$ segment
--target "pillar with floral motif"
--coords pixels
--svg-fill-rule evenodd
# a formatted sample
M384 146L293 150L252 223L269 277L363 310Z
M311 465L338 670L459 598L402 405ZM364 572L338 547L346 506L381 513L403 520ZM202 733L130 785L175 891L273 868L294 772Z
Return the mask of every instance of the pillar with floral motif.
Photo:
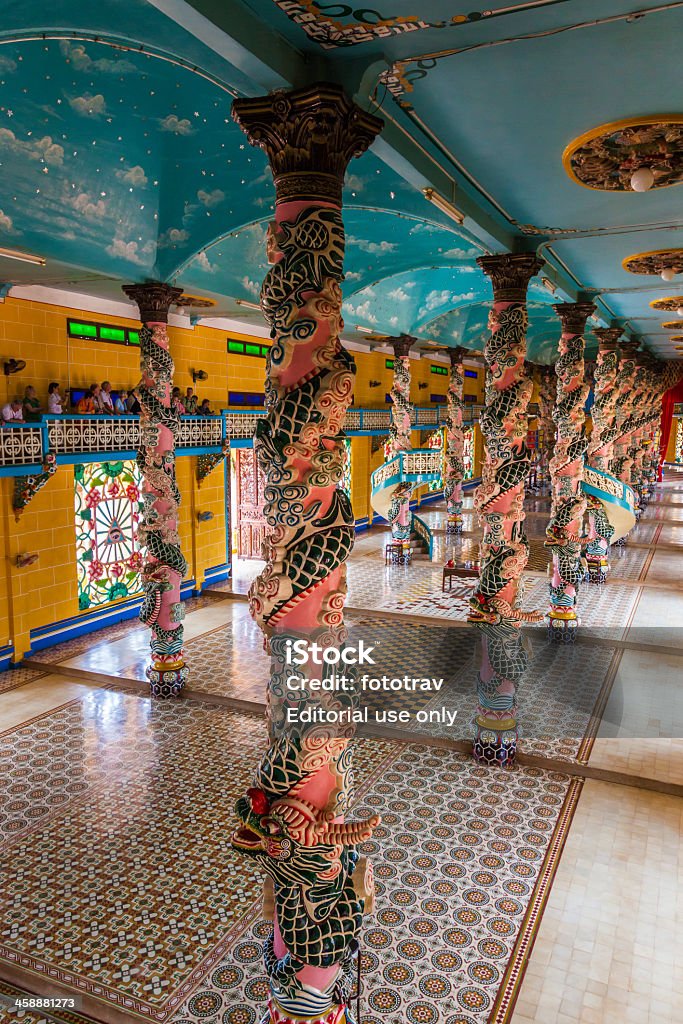
M545 545L552 553L548 631L551 640L574 641L578 624L578 588L585 575L585 564L582 554L582 525L587 502L582 489L584 459L587 447L584 410L589 388L585 381L584 353L585 347L584 334L588 318L596 307L588 302L558 304L553 307L562 324L558 358L556 363L557 397L554 414L557 436L554 454L550 464L552 487L552 503L550 519L546 531Z
M522 575L529 557L529 545L524 529L524 490L531 457L527 444L527 411L533 384L525 371L528 283L544 264L535 254L520 253L479 257L477 263L492 280L494 296L493 307L489 315L490 336L484 350L487 367L484 409L479 420L486 448L481 483L475 498L475 507L484 526L480 552L480 572L468 619L481 633L478 684L478 708L474 729L474 758L480 763L510 767L515 760L517 744L517 691L527 667L527 650L521 632L522 623L541 621L543 612L523 612L519 606Z
M184 661L182 624L184 609L180 599L180 587L188 566L181 551L178 533L178 512L180 501L175 469L175 447L179 430L179 415L172 402L174 363L170 352L167 325L169 307L179 299L182 290L159 282L123 287L124 293L138 305L142 327L140 332L141 382L139 386L140 418L140 445L137 462L143 477L142 489L143 507L138 533L139 544L146 551L142 574L144 596L139 619L151 629L151 663L147 670L152 696L175 697L181 694L188 674Z
M463 358L468 349L459 346L449 349L450 366L449 385L447 395L446 424L446 459L444 495L447 505L447 520L446 529L448 534L460 534L463 530L462 507L462 484L465 470L464 459L463 406L464 378Z
M616 418L618 351L618 342L622 332L620 328L595 328L594 333L598 339L599 347L594 373L594 403L591 410L592 420L592 430L589 442L587 460L590 466L604 473L611 473L614 443L617 431ZM589 525L586 553L588 578L591 583L600 584L605 582L610 569L609 554L610 542L614 532L601 502L590 494L587 498Z
M630 465L630 485L636 494L636 513L638 520L647 501L644 483L644 465L650 441L648 430L652 408L656 401L656 396L651 361L648 353L642 352L637 355L638 366L634 380L634 406L632 416L633 425L628 450Z
M268 692L270 744L255 772L253 785L236 805L240 826L232 837L235 848L256 860L268 877L263 912L273 920L273 935L265 942L265 966L271 990L266 1021L273 1023L346 1024L358 949L357 933L372 899L372 873L354 847L370 836L377 817L347 823L352 724L331 725L325 716L328 710L353 711L354 692L321 693L307 685L320 671L312 662L295 669L286 659L293 639L339 651L347 637L343 621L347 557L354 541L354 519L348 495L340 486L344 462L344 419L353 394L354 362L340 342L344 238L341 204L343 179L349 161L367 150L383 122L359 109L337 85L321 84L288 92L235 101L232 114L252 144L266 150L276 189L275 218L268 231L269 270L261 289L261 307L273 339L266 366L266 417L259 421L255 442L260 464L266 475L267 565L249 591L250 612L262 630L272 658ZM323 713L322 724L298 724L298 712L304 706ZM297 672L300 686L295 693L284 681Z
M554 365L538 367L539 378L538 384L539 426L539 451L538 455L539 469L537 484L540 493L546 493L550 485L550 462L554 449L556 431L553 416L557 385Z
M389 434L389 443L391 456L410 451L412 447L411 431L412 427L412 406L410 400L411 373L409 352L416 339L409 335L402 335L386 340L394 351L392 385L390 393L391 403L391 422ZM410 501L412 490L412 484L400 480L394 489L388 515L391 532L392 543L401 545L404 553L399 557L402 565L410 560L410 542L411 524Z
M632 459L630 455L631 436L634 428L634 415L640 396L642 377L637 363L638 340L621 341L620 348L620 356L617 379L616 422L616 434L612 464L612 474L630 487ZM626 543L627 537L622 537L615 543L622 548Z

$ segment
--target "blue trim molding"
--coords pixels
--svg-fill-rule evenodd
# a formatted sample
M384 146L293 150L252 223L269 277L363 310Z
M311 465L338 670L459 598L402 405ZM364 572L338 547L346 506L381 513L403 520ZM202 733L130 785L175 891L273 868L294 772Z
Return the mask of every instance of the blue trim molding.
M54 623L30 631L31 653L44 649L77 637L138 616L143 596L136 597L109 605ZM181 586L181 601L193 596L195 583L194 578L183 582Z

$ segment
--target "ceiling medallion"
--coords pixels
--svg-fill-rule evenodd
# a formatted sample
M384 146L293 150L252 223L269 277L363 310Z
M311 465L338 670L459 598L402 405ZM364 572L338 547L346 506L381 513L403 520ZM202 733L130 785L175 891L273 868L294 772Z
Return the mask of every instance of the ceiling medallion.
M659 275L665 280L670 281L678 274L683 272L683 249L678 248L645 252L629 256L624 260L622 266L626 271L636 274Z
M563 164L569 176L576 182L586 188L608 191L638 192L671 186L683 182L683 115L658 115L618 121L599 126L573 140L563 152Z
M682 308L683 308L683 296L674 296L659 299L651 300L650 305L653 309L662 311L675 312Z

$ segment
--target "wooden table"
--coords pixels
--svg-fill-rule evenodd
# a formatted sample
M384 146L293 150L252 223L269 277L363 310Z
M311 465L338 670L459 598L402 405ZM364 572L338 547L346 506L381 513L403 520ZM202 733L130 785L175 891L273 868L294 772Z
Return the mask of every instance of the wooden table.
M442 586L442 591L451 590L452 582L452 578L478 578L480 569L468 567L464 565L457 565L452 567L445 566L443 569ZM448 588L445 586L448 581Z

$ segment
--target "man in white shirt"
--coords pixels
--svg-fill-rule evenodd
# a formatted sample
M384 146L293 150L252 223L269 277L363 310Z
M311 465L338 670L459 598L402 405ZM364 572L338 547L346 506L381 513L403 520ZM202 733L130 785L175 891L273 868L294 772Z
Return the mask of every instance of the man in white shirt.
M22 403L20 399L15 399L3 406L2 411L2 420L4 425L13 425L17 423L24 423Z
M110 382L105 380L102 384L99 396L99 399L101 407L101 412L105 414L113 415L114 411L113 405L113 401L111 393L111 386Z

